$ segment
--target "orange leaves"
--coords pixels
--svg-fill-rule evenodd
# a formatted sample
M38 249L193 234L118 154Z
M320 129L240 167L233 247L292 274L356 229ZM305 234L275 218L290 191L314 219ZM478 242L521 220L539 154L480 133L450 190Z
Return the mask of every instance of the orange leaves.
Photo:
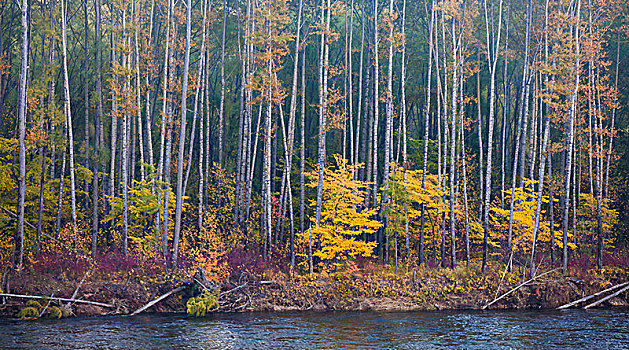
M226 260L227 254L227 249L220 231L215 229L209 229L204 227L196 238L197 242L196 246L188 247L189 253L193 256L191 271L195 271L199 268L203 268L209 280L219 281L224 280L229 274L229 267ZM206 216L207 226L211 227L212 216Z
M457 21L468 22L472 22L474 18L478 15L478 4L474 1L452 0L444 0L435 5L435 10L442 12L444 20L449 21L453 19Z
M286 96L285 92L281 85L281 81L277 77L277 72L282 68L282 58L288 54L287 44L293 39L294 35L288 31L287 26L291 21L286 0L262 0L254 10L254 18L259 25L255 25L255 29L248 37L251 42L256 48L253 55L254 61L262 68L256 70L255 76L252 77L248 87L261 93L256 99L257 102L268 104L281 104Z
M1 55L0 53L0 75L6 75L11 73L11 65L9 61L6 57L6 54L2 53Z
M328 89L328 100L327 123L327 131L332 129L336 129L343 130L345 127L345 122L347 118L346 112L339 106L339 102L344 100L345 96L338 88L334 87Z
M47 119L52 119L51 113L54 113L54 110L49 110L43 102L47 94L33 84L35 86L30 87L27 96L27 105L28 113L32 116L27 128L25 140L27 149L32 149L42 145L48 140L48 135L46 129L46 125Z

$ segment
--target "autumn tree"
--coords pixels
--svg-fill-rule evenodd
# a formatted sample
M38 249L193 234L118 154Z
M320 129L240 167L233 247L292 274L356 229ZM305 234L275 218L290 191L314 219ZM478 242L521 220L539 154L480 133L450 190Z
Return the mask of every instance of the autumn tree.
M370 257L377 242L366 242L360 239L363 234L371 234L381 227L381 223L371 218L376 214L376 209L368 209L364 207L364 198L367 194L365 182L353 179L353 174L361 165L349 165L347 160L343 159L338 155L334 155L336 165L325 168L325 178L322 196L322 210L320 226L312 228L313 242L317 248L313 254L322 261L324 269L337 268L359 256ZM308 185L313 188L318 187L318 172L312 172L307 175L311 181ZM317 206L316 200L312 200L310 205ZM303 232L306 239L309 232Z

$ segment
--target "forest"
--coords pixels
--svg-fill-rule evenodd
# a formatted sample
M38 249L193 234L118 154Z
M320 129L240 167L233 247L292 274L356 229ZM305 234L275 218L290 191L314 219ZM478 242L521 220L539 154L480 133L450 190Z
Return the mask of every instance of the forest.
M466 271L470 274L495 274L494 284L508 272L526 280L553 268L564 276L614 268L626 275L629 268L629 62L629 5L620 0L96 0L0 0L0 256L3 278L0 290L7 291L11 274L30 274L33 284L43 274L79 279L88 270L156 276L185 276L203 269L210 280L223 281L245 271L270 280L269 273L306 276L376 270L416 278L416 271Z

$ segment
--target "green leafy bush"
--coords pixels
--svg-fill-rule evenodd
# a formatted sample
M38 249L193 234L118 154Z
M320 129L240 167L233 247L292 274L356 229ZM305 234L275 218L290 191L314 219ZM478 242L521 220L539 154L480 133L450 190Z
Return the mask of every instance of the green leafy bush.
M187 303L187 312L189 316L199 317L203 317L209 311L214 307L218 306L218 301L219 291L215 290L210 293L209 291L205 290L201 296L194 298L190 298Z
M24 320L28 320L37 319L39 316L39 312L36 308L31 306L27 306L20 311L17 316L21 319Z
M63 317L63 313L61 309L59 307L55 306L51 306L47 308L47 313L46 317L50 318L54 318L59 319Z

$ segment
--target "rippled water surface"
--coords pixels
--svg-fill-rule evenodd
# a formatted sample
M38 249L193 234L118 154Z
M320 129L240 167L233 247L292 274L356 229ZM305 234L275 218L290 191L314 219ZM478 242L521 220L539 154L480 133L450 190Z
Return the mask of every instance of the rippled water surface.
M550 348L629 349L629 310L571 310L566 312L552 311L455 311L399 313L355 312L253 313L213 315L203 319L192 319L180 314L145 314L133 317L126 316L92 317L24 322L0 319L0 348L72 348L169 349L173 348L236 349L323 348L327 349L350 348L398 348L402 349L427 348L485 349L490 348Z

